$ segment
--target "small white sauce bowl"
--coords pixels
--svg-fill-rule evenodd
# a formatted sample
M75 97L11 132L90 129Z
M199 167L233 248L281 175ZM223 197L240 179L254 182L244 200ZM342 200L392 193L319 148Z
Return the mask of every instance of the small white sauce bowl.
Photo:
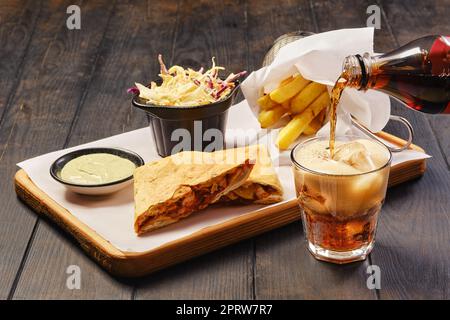
M130 185L133 181L133 173L129 176L119 180L107 183L99 184L78 184L62 179L61 174L62 168L70 161L81 156L99 153L108 153L129 160L135 164L136 168L144 165L144 160L137 154L129 150L118 148L108 148L89 148L77 150L66 154L57 159L50 167L50 175L57 181L63 185L69 190L75 193L94 196L111 194L118 191Z

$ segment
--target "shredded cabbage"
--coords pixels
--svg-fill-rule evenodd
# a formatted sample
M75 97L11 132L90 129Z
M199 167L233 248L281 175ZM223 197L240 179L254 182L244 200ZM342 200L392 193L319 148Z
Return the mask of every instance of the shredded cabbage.
M160 54L158 58L161 67L159 75L163 81L159 87L154 81L148 87L136 82L136 87L139 91L139 97L151 104L167 106L195 106L209 104L220 100L229 95L235 86L235 81L240 77L247 73L244 71L236 74L232 73L224 80L221 80L218 75L220 70L225 70L224 67L216 66L214 56L212 59L212 67L208 70L204 72L203 68L197 71L190 68L184 69L183 67L175 65L167 69L162 59Z

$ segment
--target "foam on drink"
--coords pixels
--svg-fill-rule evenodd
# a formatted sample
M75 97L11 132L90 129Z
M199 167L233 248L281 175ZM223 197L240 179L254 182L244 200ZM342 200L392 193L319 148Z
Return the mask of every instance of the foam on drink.
M385 147L374 141L366 139L358 139L350 142L336 141L335 145L334 155L331 157L328 141L317 141L308 144L296 152L295 156L296 162L308 169L322 173L334 175L349 175L363 173L377 169L386 164L390 156Z

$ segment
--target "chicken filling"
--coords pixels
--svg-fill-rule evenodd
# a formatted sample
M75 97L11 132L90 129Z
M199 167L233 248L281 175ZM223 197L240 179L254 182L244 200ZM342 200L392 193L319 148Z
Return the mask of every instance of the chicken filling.
M181 187L190 189L185 193L186 195L177 200L169 204L165 203L157 206L158 207L152 209L153 214L151 216L147 216L145 220L141 222L142 225L146 224L158 218L158 216L163 215L170 218L179 219L188 215L195 211L203 209L213 202L217 201L217 197L230 185L234 184L245 176L248 171L246 170L246 166L242 166L211 182L195 186L183 186Z
M279 193L273 187L259 184L248 184L250 185L245 185L238 188L228 193L222 197L224 201L252 201L263 200L269 197L274 194Z

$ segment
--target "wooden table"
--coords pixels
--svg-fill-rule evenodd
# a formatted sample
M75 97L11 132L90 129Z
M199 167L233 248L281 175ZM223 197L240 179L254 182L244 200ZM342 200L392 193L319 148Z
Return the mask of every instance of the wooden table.
M298 29L319 32L348 27L362 27L366 25L368 5L377 4L381 9L381 29L376 31L375 47L378 52L389 50L425 34L450 34L450 1L381 1L357 0L311 1L305 0L276 2L271 0L223 1L71 1L0 0L0 284L0 299L61 298L110 299L210 298L263 299L355 299L449 299L450 267L450 117L419 114L395 104L392 112L407 117L416 129L415 143L425 148L433 157L428 163L428 171L422 179L390 189L381 216L375 249L366 262L342 266L318 262L307 251L301 224L296 223L143 278L131 280L112 278L86 256L71 239L45 220L41 219L17 199L12 187L17 162L41 154L146 126L146 120L141 112L132 110L126 90L135 81L146 82L158 72L156 54L163 53L169 64L192 65L209 65L211 56L233 71L257 69L270 45L281 34ZM80 266L82 274L81 290L70 290L66 288L67 268L71 265ZM81 6L81 30L67 30L67 7L75 3ZM381 269L381 290L369 290L366 285L367 267L373 263ZM401 136L398 128L391 126L387 130Z

